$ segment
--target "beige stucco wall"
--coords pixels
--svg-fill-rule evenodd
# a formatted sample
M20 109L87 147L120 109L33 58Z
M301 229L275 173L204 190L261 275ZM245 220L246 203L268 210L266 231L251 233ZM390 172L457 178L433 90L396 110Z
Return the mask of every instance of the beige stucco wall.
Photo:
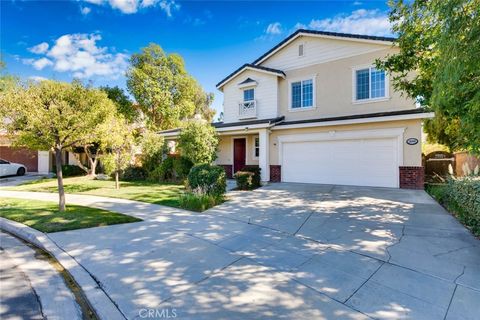
M278 137L281 135L297 134L314 133L334 131L369 130L391 128L405 128L403 139L403 165L408 166L421 166L421 120L405 120L401 121L394 121L374 123L334 126L330 126L311 128L288 129L282 130L273 130L270 136L270 164L275 165L279 165ZM408 145L405 141L409 138L415 138L420 141L415 145Z
M369 113L410 109L415 108L415 104L413 100L406 98L394 90L392 85L392 81L389 81L389 94L388 99L368 102L354 102L354 69L363 66L365 67L372 64L375 60L395 51L395 49L388 48L383 50L334 61L327 62L285 72L288 77L279 80L279 106L280 114L285 116L286 120L292 120L309 119L338 116ZM314 78L315 84L315 103L313 109L307 110L291 110L289 105L290 103L290 97L289 90L291 81L311 79Z
M217 154L218 158L216 159L216 163L222 165L229 164L233 164L233 138L246 138L246 165L258 165L258 158L254 158L254 138L259 136L256 134L251 134L249 135L220 136L218 149Z

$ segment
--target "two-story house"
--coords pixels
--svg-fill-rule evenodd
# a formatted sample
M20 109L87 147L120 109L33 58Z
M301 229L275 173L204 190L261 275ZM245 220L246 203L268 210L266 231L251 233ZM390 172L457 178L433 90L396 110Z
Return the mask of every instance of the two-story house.
M394 90L388 74L375 68L374 61L398 50L393 44L394 38L333 33L307 30L298 30L253 62L240 67L217 84L217 88L224 93L224 122L213 124L220 135L217 164L223 166L229 176L247 165L257 165L261 167L262 181L273 181L391 187L423 188L423 170L421 156L421 119L434 116L415 106L415 101L407 98ZM163 132L167 136L174 137L178 132L174 131Z

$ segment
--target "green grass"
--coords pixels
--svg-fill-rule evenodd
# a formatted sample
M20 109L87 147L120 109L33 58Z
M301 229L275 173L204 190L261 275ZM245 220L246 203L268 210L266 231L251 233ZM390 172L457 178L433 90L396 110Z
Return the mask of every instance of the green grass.
M73 205L67 205L67 210L64 212L59 212L57 203L53 202L7 198L0 198L0 216L26 225L43 232L55 232L78 229L141 221L140 219L133 217L105 210Z
M183 185L173 184L162 184L146 182L121 182L120 190L116 190L114 181L108 180L96 180L86 177L73 177L64 179L64 187L66 193L83 194L93 195L133 200L157 204L174 207L180 207L179 197L184 189ZM43 179L41 180L33 181L14 187L9 188L9 190L22 191L47 192L57 192L57 179Z

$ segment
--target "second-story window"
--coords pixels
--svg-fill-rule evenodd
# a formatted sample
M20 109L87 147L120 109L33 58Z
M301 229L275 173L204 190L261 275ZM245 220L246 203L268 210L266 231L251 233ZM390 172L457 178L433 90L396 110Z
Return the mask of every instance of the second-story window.
M313 105L313 79L308 79L310 80L299 81L291 83L291 109L307 108L311 108Z
M243 91L244 98L244 102L253 101L255 99L254 94L254 90L253 88L251 89L247 89Z
M355 71L355 100L359 101L366 100L377 99L386 97L386 80L385 71L371 67L369 68L359 69Z

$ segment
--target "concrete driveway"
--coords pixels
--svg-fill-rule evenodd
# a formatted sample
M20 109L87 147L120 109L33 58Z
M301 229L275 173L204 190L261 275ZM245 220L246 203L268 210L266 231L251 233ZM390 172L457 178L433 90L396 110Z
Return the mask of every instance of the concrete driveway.
M135 223L50 234L53 240L87 269L128 319L175 317L179 319L323 319L362 319L367 318L394 319L477 319L480 312L480 242L423 191L377 188L291 184L274 184L251 192L232 192L231 201L201 214L179 210L155 211L144 206L132 207L130 213L142 217L146 221Z

